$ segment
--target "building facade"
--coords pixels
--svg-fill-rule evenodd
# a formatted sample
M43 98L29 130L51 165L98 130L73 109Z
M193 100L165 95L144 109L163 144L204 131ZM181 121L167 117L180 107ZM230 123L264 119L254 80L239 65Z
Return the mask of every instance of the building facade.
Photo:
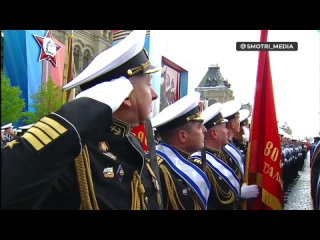
M77 75L87 67L88 65L98 54L112 46L112 30L52 30L53 36L61 42L66 46L68 45L68 36L73 33L74 38L73 47L73 53L75 66L76 74ZM66 73L67 63L67 55L66 53L65 66L65 72L64 77Z
M216 64L211 64L208 68L208 70L196 89L194 90L200 92L201 100L203 101L207 101L207 105L209 106L217 102L219 102L223 103L234 99L233 92L230 88L231 86L232 85L228 83L228 80L224 79L220 71L220 67Z

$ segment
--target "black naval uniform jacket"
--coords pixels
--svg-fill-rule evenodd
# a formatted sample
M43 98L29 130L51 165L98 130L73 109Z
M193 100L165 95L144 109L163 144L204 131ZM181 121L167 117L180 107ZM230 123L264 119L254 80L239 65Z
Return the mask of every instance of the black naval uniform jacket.
M239 209L239 197L237 197L235 192L233 192L231 188L223 178L221 178L217 172L211 169L206 162L206 173L211 184L212 185L211 190L209 197L208 204L208 210L235 210ZM222 161L229 166L231 165L233 170L235 167L232 161L229 157L222 157L222 150L219 152L208 147L205 147L205 151L211 153ZM193 157L194 153L189 160L199 167L199 168L203 169L203 163L201 158L197 157ZM200 155L200 151L199 153L194 155Z
M132 199L131 182L134 171L138 171L145 189L145 203L147 209L158 209L159 205L156 200L156 190L152 182L151 176L146 167L143 149L138 139L130 132L129 125L117 120L113 121L111 107L89 98L79 98L63 106L60 110L41 119L20 138L15 140L6 146L1 152L1 209L80 209L80 198L79 187L75 165L75 158L80 154L83 145L87 146L89 155L93 185L99 209L130 209Z
M245 157L246 157L247 149L248 146L246 145L248 144L243 141L238 140L234 138L232 140L232 145L233 143L235 147L236 146L244 156Z
M225 150L226 146L222 149L221 153L223 156L225 160L225 162L228 162L229 166L234 170L240 181L241 185L244 183L244 177L241 173L240 167L231 157ZM241 155L244 169L244 173L245 171L245 157L242 153L240 149L239 151ZM234 139L230 140L232 141L228 140L230 144L238 149L239 149L235 143L234 144Z

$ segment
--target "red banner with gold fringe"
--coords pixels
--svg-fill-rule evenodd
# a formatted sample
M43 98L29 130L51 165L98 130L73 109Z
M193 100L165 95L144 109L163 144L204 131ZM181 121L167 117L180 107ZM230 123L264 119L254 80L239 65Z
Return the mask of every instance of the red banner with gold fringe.
M262 189L258 199L247 201L247 209L264 210L283 210L283 184L281 160L281 152L280 139L278 133L277 121L276 114L274 97L269 55L269 51L260 51L259 54L258 67L254 105L253 114L251 125L251 136L248 149L247 160L246 179L249 184L256 184ZM260 42L267 42L268 30L262 30L261 35Z

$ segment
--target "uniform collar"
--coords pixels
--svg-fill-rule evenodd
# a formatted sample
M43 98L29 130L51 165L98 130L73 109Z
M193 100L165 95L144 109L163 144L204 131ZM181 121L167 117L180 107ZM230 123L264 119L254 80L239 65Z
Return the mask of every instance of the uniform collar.
M190 158L189 157L189 154L179 149L175 148L179 153L180 154L186 159Z
M220 151L212 148L206 145L205 148L211 152L217 155L220 154L221 150Z
M235 143L237 145L238 144L242 144L243 146L245 142L243 140L239 139L233 138L231 143Z
M128 137L130 132L130 125L127 123L118 119L114 119L114 121L113 125L110 126L109 130L112 135L124 137Z
M166 141L161 140L159 143L159 144L163 143L161 144L166 144L171 146L173 148L182 156L186 159L187 159L191 156L189 154L181 150L170 144L165 142Z

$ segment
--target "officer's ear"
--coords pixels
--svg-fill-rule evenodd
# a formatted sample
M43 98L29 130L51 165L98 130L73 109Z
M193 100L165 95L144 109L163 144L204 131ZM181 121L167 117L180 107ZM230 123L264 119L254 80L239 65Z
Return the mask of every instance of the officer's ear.
M180 144L181 143L185 143L187 138L187 133L188 135L187 131L186 131L182 129L181 129L177 131L176 134L178 138Z
M132 106L133 102L133 94L134 90L132 91L131 92L127 98L126 97L122 104L126 106L128 108L130 108ZM130 83L132 84L133 88L134 89L137 84L138 83L140 82L136 80L139 80L139 78L137 78L137 75L140 75L138 74L135 75L129 78Z
M125 99L122 104L124 104L127 108L128 106L128 108L132 106L132 94L131 94L126 98Z
M217 139L218 135L217 130L214 128L210 130L210 135L212 139Z

